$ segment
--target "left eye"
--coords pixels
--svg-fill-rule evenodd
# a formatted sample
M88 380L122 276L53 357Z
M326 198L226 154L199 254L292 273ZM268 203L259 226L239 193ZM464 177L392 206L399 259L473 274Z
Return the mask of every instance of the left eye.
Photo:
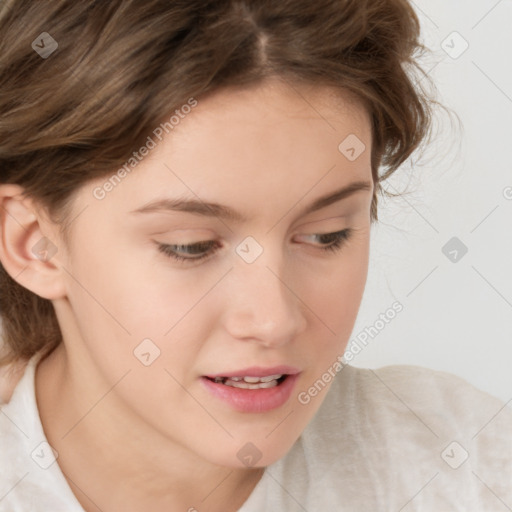
M327 251L331 251L335 252L340 249L344 244L350 237L352 233L352 229L348 228L337 232L321 234L304 235L304 239L315 239L317 240L311 244L318 246L322 250Z

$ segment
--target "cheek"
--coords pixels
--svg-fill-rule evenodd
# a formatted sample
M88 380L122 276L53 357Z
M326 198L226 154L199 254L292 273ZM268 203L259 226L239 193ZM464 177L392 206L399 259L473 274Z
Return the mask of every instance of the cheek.
M156 261L153 254L140 253L135 255L129 253L117 254L109 250L98 253L77 255L69 268L68 295L75 320L86 350L106 372L120 367L120 362L124 365L141 365L136 358L138 352L156 354L155 364L177 369L178 374L188 367L200 349L202 342L213 328L214 319L219 318L215 303L206 300L209 292L222 275L222 269L194 278L195 274L173 269L163 261Z
M361 239L358 244L340 255L334 264L330 266L329 272L318 272L307 281L303 279L304 286L303 297L308 297L307 306L312 312L310 316L312 328L311 337L315 339L314 367L309 377L314 380L335 362L338 357L343 355L354 327L363 296L367 278L369 255L367 240Z
M142 251L127 250L123 251L115 251L107 247L94 253L77 255L73 262L72 275L70 281L70 299L90 312L95 312L94 317L106 316L123 331L127 331L136 336L162 335L183 316L198 298L207 284L184 278L177 272L172 273L162 260L156 257L156 252L147 247ZM82 309L76 309L77 314L82 314Z
M303 295L309 298L311 309L339 336L351 329L357 315L363 295L367 279L369 256L369 246L366 239L362 239L352 246L346 251L341 253L329 266L327 270L310 274L310 278L307 283L308 289Z

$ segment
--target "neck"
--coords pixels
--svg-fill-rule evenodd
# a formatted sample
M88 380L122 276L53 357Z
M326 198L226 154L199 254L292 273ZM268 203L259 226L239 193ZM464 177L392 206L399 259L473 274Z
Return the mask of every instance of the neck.
M36 367L36 397L43 428L50 444L59 454L58 463L72 490L86 512L117 510L134 511L148 508L157 511L171 510L221 512L236 511L246 500L263 474L263 469L245 469L222 467L209 462L153 429L132 412L127 410L114 391L97 377L86 376L84 364L72 368L62 344Z

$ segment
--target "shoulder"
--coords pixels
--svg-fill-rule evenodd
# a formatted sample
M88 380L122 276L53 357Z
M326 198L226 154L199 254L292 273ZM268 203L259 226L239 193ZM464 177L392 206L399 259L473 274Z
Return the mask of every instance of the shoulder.
M490 487L501 499L512 503L512 435L512 411L505 403L473 386L463 379L448 373L415 366L397 365L371 369L346 366L339 371L318 412L302 436L301 444L312 465L326 475L324 483L318 486L319 494L331 493L335 482L344 481L343 501L354 506L374 507L380 502L400 509L411 497L411 490L428 486L415 501L430 510L441 505L458 510L493 509L495 497L487 492Z
M475 387L464 379L449 373L411 365L394 365L373 369L345 366L335 380L327 398L329 408L333 410L348 409L352 412L351 419L364 417L382 421L387 425L396 422L412 426L419 423L439 436L465 431L475 435L486 426L492 430L490 423L512 429L512 410L501 400Z
M47 510L83 511L69 488L56 460L58 456L51 448L45 436L40 419L35 395L34 378L36 364L42 355L38 353L28 361L6 370L3 390L8 402L0 405L0 484L0 512Z
M28 361L27 359L21 359L12 363L0 366L0 404L4 404L8 403L17 384L24 374Z
M392 365L374 369L350 367L343 368L339 385L346 385L343 381L351 383L351 389L360 392L366 400L372 401L377 394L381 399L388 398L393 402L392 397L399 400L409 399L419 406L436 405L452 405L454 411L462 409L466 406L475 405L475 401L491 405L499 404L500 400L489 394L480 390L459 376L446 372L413 365ZM348 368L344 378L343 373Z

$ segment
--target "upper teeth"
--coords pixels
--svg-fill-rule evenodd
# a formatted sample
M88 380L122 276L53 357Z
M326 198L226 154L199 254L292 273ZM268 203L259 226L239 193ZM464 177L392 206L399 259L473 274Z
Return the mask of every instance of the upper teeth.
M251 389L253 385L256 388L272 387L277 386L277 380L281 378L284 374L278 374L274 375L269 375L265 377L253 377L249 376L245 377L215 377L214 381L218 383L223 383L229 386L240 387L247 389Z
M247 376L243 377L243 381L250 383L265 382L269 382L273 380L276 380L282 377L282 374L275 374L277 375L272 375L264 377L257 377ZM240 377L234 377L236 378L232 378L232 380L242 380L242 378Z
M276 381L281 378L284 374L277 374L263 377L243 376L245 377L215 377L214 381L218 383L238 383L243 381L248 384L270 383Z

